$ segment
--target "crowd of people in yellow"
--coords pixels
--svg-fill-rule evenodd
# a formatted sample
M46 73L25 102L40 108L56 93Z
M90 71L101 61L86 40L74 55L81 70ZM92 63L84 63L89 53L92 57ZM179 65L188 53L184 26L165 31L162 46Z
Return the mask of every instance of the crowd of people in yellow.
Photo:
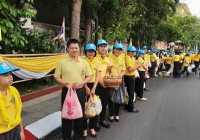
M97 135L95 131L99 131L101 127L110 128L110 125L107 121L107 107L108 109L108 119L110 123L115 122L119 122L120 118L119 114L121 105L113 100L113 92L119 92L119 94L124 95L127 93L127 104L123 104L128 113L138 113L139 111L135 106L136 100L141 101L148 101L144 96L144 90L148 90L147 86L147 79L158 76L160 72L173 73L173 77L178 78L186 71L188 76L190 71L196 73L199 66L200 58L200 52L196 53L189 51L185 53L178 50L172 51L160 51L155 49L151 50L146 46L143 46L142 49L137 50L134 46L128 46L126 50L122 44L118 43L114 44L113 49L108 49L108 43L104 40L99 40L96 47L94 44L87 44L85 48L85 57L83 58L79 56L80 52L80 42L75 39L70 39L67 43L67 49L69 53L69 56L59 62L56 67L54 76L56 81L63 86L61 94L61 108L62 108L69 89L76 91L78 100L80 103L82 109L83 115L82 117L74 120L70 119L62 118L62 136L63 140L79 140L87 138L88 134L96 139ZM11 72L19 69L10 68L0 63L0 140L25 140L22 123L21 115L22 105L18 91L12 85L13 80ZM98 95L101 101L102 109L100 114L90 118L84 117L86 100L94 97ZM105 77L107 76L116 77L122 81L116 88L105 84ZM123 94L125 86L127 92ZM72 137L72 131L74 132ZM89 128L89 134L88 131L88 126Z

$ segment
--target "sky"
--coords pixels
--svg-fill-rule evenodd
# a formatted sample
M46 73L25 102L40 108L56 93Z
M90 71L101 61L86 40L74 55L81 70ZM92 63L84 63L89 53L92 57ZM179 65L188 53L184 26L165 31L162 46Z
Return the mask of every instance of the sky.
M180 2L183 2L187 4L189 8L191 13L193 14L191 15L194 15L200 18L200 0L180 0Z

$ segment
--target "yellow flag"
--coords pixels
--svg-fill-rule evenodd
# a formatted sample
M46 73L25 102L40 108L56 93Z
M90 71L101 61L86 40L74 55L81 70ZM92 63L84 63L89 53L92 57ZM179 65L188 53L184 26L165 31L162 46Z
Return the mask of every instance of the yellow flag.
M129 46L132 46L132 39L130 39Z
M0 28L0 42L2 40L1 29L1 25Z

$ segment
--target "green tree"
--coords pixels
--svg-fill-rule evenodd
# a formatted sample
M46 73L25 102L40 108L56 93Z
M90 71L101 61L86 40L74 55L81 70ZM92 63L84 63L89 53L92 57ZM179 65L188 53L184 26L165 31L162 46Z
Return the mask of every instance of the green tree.
M23 34L21 33L26 31L26 29L23 29L22 26L27 21L22 19L31 18L35 17L35 13L28 9L27 6L28 4L32 4L33 2L33 0L1 0L0 3L0 25L2 29L2 33L3 39L0 43L4 51L3 53L11 53L12 49L15 50L21 49L19 48L21 47L25 47L25 46L28 41L23 35Z

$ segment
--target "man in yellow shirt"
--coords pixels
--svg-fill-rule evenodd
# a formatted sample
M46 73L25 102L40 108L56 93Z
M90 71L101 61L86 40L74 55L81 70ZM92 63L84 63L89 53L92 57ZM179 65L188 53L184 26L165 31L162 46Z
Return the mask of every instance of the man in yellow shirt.
M189 76L188 67L189 67L191 63L191 59L190 54L191 53L187 52L185 58L184 56L183 63L184 69L180 72L179 77L185 72L187 72L187 78Z
M101 73L98 86L97 87L97 92L96 92L100 97L102 104L102 112L100 113L99 124L104 127L106 128L110 128L110 126L105 120L107 107L109 102L110 92L110 88L105 86L104 81L104 77L110 73L111 71L111 66L109 57L106 56L107 49L107 42L104 40L99 40L97 44L98 55L97 53L96 58L96 60L101 68ZM97 127L99 128L98 124Z
M138 113L139 111L135 109L134 102L133 103L135 88L135 82L136 76L135 78L136 73L135 73L137 69L141 67L141 65L137 65L136 67L136 58L135 60L136 51L137 51L135 47L133 46L129 46L127 49L127 53L125 57L126 70L124 78L125 84L126 88L127 86L127 90L129 97L128 106L126 108L128 112Z
M83 59L79 57L80 49L80 44L78 40L74 39L70 39L67 43L67 48L69 53L68 57L62 60L57 64L54 75L56 81L63 86L61 98L61 105L62 107L68 90L71 89L76 90L79 102L80 102L82 108L82 112L84 113L85 105L85 93L86 95L85 89L83 86L90 81L92 76L92 72L90 67L88 63ZM67 119L62 118L62 136L63 140L69 140L71 139L72 129L72 124L74 120L74 139L78 140L82 140L84 121L84 117L81 118L73 120Z
M6 64L0 63L0 140L25 140L25 138L22 123L21 114L22 108L22 104L19 92L18 91L15 87L11 86L13 82L13 78L11 72L18 70L20 69L9 68Z

